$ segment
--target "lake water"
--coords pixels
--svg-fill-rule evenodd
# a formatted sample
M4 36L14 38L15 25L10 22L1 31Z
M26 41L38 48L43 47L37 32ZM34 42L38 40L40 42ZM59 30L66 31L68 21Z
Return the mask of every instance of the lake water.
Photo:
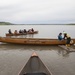
M0 36L5 36L5 33L8 33L8 29L9 29L13 30L11 31L14 32L14 30L18 30L18 32L21 28L23 30L24 29L28 30L29 29L34 28L34 30L38 30L40 32L38 34L34 35L33 36L35 38L57 38L58 35L61 31L63 34L63 31L67 32L72 38L75 38L74 31L75 33L75 26L71 25L6 25L4 26L0 26ZM31 37L32 35L27 35L27 37ZM25 37L24 35L23 37ZM22 37L22 36L21 35L21 37Z
M33 52L35 51L41 59L49 69L52 73L54 75L75 75L75 52L68 52L61 48L57 46L36 46L32 45L34 46L28 45L22 45L6 44L0 44L0 75L18 75L18 74L22 68L26 63L30 57ZM62 25L15 25L17 26L13 25L8 25L10 26L0 26L0 36L4 36L3 37L6 35L4 34L8 32L8 29L11 29L13 33L15 29L20 30L20 29L24 29L24 28L28 30L28 29L33 28L35 29L33 30L38 30L39 32L39 33L34 35L33 34L33 38L57 38L57 34L58 36L59 32L63 32L64 31L68 33L72 38L75 38L74 31L75 33L75 26L67 25L69 26L65 25L66 26ZM32 37L32 36L28 35L26 36L20 36L23 37ZM74 47L75 49L75 46Z

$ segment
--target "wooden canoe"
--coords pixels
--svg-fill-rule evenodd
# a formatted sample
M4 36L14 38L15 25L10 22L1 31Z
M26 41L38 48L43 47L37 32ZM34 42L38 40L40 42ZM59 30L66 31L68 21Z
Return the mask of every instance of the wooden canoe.
M51 39L37 38L16 38L4 37L0 37L0 42L8 43L17 44L21 44L34 45L62 45L66 44L66 40L59 41L58 39ZM71 39L73 40L73 43L75 43L75 39Z
M33 31L35 32L31 32L21 33L14 34L13 32L12 34L6 33L6 36L17 36L30 34L37 34L39 32L37 31Z
M18 75L52 75L52 74L46 66L36 54L37 53L33 53L32 55L26 64L22 69Z

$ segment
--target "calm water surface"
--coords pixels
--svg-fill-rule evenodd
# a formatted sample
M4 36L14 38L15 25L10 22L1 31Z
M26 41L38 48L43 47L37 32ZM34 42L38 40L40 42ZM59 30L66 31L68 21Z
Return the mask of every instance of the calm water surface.
M67 52L61 48L57 46L37 46L31 45L33 46L27 45L20 45L8 44L4 44L0 43L0 75L18 75L18 74L22 68L26 63L30 57L31 55L34 51L38 54L41 59L49 69L52 73L54 75L75 75L75 52ZM57 38L58 33L61 32L65 31L70 34L73 38L75 37L74 33L75 29L75 26L62 26L64 25L58 26L60 25L54 26L56 25L52 26L47 25L41 26L43 25L36 26L38 25L34 26L36 25L31 26L33 25L23 26L25 25L21 26L23 25L19 25L15 26L0 26L0 36L5 36L5 33L8 32L9 27L11 29L12 29L13 32L16 29L24 29L24 28L28 29L33 27L35 30L39 30L39 34L34 35L33 37L43 38ZM33 36L25 36L27 37L31 37ZM24 35L23 37L25 37Z
M28 37L41 38L57 38L57 37L59 33L64 31L68 33L72 38L75 38L74 31L75 33L75 26L71 25L8 25L10 26L6 25L4 26L0 26L0 36L5 36L5 33L8 33L8 29L11 29L13 33L15 29L16 30L17 28L18 32L21 28L23 30L24 29L28 30L29 29L34 28L34 30L38 30L40 32L38 34L31 36L33 35L21 36L22 37Z

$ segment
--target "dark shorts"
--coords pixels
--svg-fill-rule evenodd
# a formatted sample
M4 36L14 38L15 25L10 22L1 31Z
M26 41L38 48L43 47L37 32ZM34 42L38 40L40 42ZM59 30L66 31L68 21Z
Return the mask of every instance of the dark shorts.
M71 38L69 38L71 37L67 38L66 44L70 44Z

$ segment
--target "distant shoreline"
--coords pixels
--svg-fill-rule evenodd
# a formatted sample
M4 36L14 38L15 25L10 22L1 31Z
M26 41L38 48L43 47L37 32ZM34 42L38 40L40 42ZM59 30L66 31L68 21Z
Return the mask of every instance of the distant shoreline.
M0 22L0 25L75 25L75 24L72 23L68 24L15 24L8 22Z

